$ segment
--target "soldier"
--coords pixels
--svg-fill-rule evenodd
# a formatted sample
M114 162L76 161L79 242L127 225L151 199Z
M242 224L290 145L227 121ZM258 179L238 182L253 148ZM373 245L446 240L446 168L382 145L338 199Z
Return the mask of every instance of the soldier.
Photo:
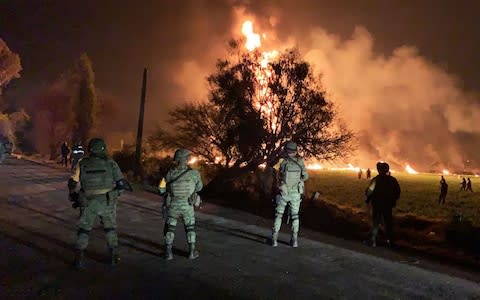
M174 155L174 159L176 166L170 169L162 180L159 185L159 193L164 197L163 205L166 216L166 222L164 230L164 234L166 251L165 259L169 260L173 259L172 247L174 239L175 228L179 217L182 217L189 246L189 259L195 259L200 255L195 248L196 239L194 207L200 207L200 198L197 193L203 188L201 177L199 172L190 168L188 165L190 151L183 149L178 149Z
M290 217L292 221L292 227L291 246L298 247L299 215L299 209L302 195L304 192L304 183L308 178L308 176L303 159L297 155L297 144L291 141L286 144L284 149L287 154L285 158L280 160L274 168L279 171L279 183L278 185L279 193L276 197L276 203L275 218L272 233L272 246L275 247L277 246L278 233L280 229L284 212L287 205L289 205L290 211Z
M371 178L371 170L368 168L366 172L366 178L369 179Z
M447 195L448 189L448 185L445 179L442 174L440 182L440 189L439 204L445 204L445 200Z
M84 151L82 146L79 142L77 145L73 147L72 152L72 160L71 169L72 171L76 168L75 167L80 160L84 155Z
M68 182L68 186L73 207L79 206L83 211L80 217L76 243L75 247L76 251L75 266L80 269L84 268L84 252L87 247L89 239L89 234L95 221L97 216L102 216L104 230L111 257L111 266L116 265L119 261L118 250L117 252L118 240L116 231L115 202L123 189L131 190L129 183L124 179L121 171L116 162L107 155L106 146L103 140L99 138L90 139L88 146L88 156L80 161L75 168L74 172ZM76 187L79 182L81 187L79 193L75 192Z
M389 165L384 162L377 163L378 176L373 178L365 192L366 196L367 196L366 203L372 205L372 246L376 247L376 237L378 233L378 228L381 222L384 222L386 233L388 246L393 246L392 210L396 205L396 203L400 196L400 187L395 177L389 175Z
M359 168L357 175L358 173L358 179L361 179L363 174L362 169Z
M464 190L469 191L473 192L472 185L470 178L467 178L466 189Z

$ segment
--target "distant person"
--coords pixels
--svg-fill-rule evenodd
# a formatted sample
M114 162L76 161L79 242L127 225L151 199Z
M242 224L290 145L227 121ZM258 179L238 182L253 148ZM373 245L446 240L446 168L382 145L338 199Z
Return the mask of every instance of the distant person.
M366 172L366 178L369 179L371 178L371 170L368 168Z
M357 172L358 176L358 179L361 179L363 174L362 169L359 169L358 174Z
M439 204L445 204L445 200L448 192L448 185L445 179L442 174L440 182L440 190L439 201L438 199Z
M466 188L466 192L467 191L473 192L472 185L470 178L467 178Z
M84 154L84 150L81 144L79 143L78 142L74 148L73 146L72 153L72 157L71 170L73 171L78 162L83 158Z
M68 155L70 152L70 150L66 141L62 144L61 149L62 160L61 162L62 166L68 167Z
M467 183L464 177L462 177L462 182L460 184L460 191L466 191Z
M393 237L393 233L392 210L396 205L401 193L400 187L395 177L389 175L389 165L384 162L378 162L377 165L378 175L372 179L368 187L365 192L367 198L366 203L371 205L372 209L372 229L371 233L372 245L374 248L376 245L376 240L380 223L383 221L385 227L388 247L392 247L394 243Z

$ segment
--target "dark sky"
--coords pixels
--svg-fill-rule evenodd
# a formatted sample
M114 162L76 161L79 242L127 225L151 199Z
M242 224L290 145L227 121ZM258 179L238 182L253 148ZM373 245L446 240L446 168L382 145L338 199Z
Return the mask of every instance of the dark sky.
M86 51L93 60L97 81L97 87L119 98L127 113L122 130L135 127L142 68L146 65L150 70L147 110L147 121L150 127L176 102L183 100L184 95L178 92L179 86L171 79L180 63L186 60L197 60L207 65L213 65L215 60L210 49L221 46L230 37L233 5L241 3L257 15L267 17L274 12L278 17L279 35L300 35L309 28L321 26L330 32L346 37L351 35L356 24L367 28L375 40L375 51L389 55L393 49L406 44L416 46L424 57L459 77L467 89L480 90L480 69L477 64L480 51L480 26L479 21L480 1L435 1L431 0L413 1L396 0L368 1L355 0L347 1L309 1L305 0L289 1L225 1L215 0L167 1L57 0L0 0L0 35L14 52L20 54L23 67L22 78L12 81L6 92L6 96L19 101L35 93L39 87L52 81L69 68L82 51Z

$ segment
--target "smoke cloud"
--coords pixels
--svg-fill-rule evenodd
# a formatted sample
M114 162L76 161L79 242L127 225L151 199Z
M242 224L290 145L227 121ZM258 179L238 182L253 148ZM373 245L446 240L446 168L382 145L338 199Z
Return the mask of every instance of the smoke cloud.
M294 46L298 47L305 59L313 65L316 72L320 74L330 99L338 106L340 116L357 135L359 148L348 161L362 167L371 167L379 160L387 160L395 169L403 169L407 163L422 171L449 169L454 170L463 170L467 160L475 164L480 162L480 156L472 150L477 147L480 134L480 123L476 122L480 116L480 108L476 96L462 89L457 78L421 55L416 47L411 45L399 46L389 53L380 54L374 51L375 39L366 27L359 25L353 28L351 36L343 37L331 33L319 26L303 28L301 33L291 28L281 27L281 7L276 7L277 15L256 13L253 8L236 7L232 9L232 37L240 37L241 20L254 19L254 32L267 33L267 39L263 40L266 50L283 49ZM189 98L205 99L206 93L204 82L198 84L198 74L206 75L213 70L213 62L209 65L202 65L193 60L184 63L177 75L177 83ZM221 57L219 49L211 49L209 57Z

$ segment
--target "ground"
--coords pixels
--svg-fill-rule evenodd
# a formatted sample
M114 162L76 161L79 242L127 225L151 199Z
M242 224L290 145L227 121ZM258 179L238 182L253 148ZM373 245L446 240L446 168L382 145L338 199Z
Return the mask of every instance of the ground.
M187 248L182 226L177 226L174 261L163 261L163 223L158 196L142 192L129 193L121 197L118 209L118 230L120 238L121 264L114 268L108 267L104 236L99 224L91 235L91 242L88 249L87 270L79 273L70 267L73 257L72 246L75 236L78 212L72 209L67 198L67 172L32 162L10 158L0 165L0 246L3 250L0 260L0 299L41 298L52 299L113 299L124 298L147 299L183 299L189 297L200 299L450 299L480 299L480 287L476 281L480 280L478 274L440 265L417 257L380 248L374 249L304 229L301 233L300 248L291 248L287 244L289 237L286 232L281 235L282 242L277 249L267 245L271 221L242 212L206 203L197 215L198 243L201 257L192 262L185 257Z
M438 205L440 175L426 173L414 175L403 172L397 172L391 175L396 177L401 187L402 191L401 197L396 208L397 215L405 215L409 214L435 220L450 221L450 218L456 213L461 213L476 225L480 226L480 193L476 190L480 184L480 178L475 176L470 176L472 183L474 193L470 192L460 191L460 186L461 178L469 176L451 175L445 176L449 189L445 205ZM360 181L354 171L331 171L327 170L315 171L309 171L311 176L306 186L309 192L320 191L323 200L342 206L360 209L365 209L364 200L364 192L369 182L365 177L365 173ZM376 176L376 171L371 174Z

